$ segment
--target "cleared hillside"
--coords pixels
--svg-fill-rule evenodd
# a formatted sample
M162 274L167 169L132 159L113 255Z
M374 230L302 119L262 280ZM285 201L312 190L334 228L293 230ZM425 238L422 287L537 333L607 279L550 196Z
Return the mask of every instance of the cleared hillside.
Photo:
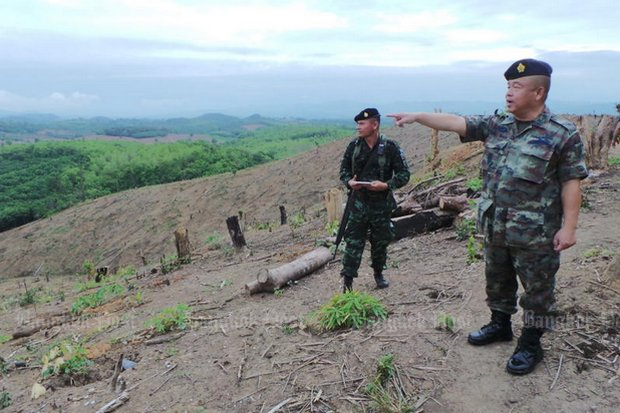
M108 265L114 267L130 265L137 267L142 265L141 255L150 263L159 262L162 255L175 252L172 234L177 227L187 227L194 247L200 249L211 234L218 233L227 237L225 219L242 211L246 219L246 226L279 222L279 205L284 205L290 215L304 210L310 217L321 213L323 194L330 188L339 186L338 173L340 159L350 139L344 139L291 158L233 173L127 191L97 199L59 213L48 219L40 220L0 234L0 277L4 278L32 274L40 267L40 274L70 274L80 271L85 259L99 265ZM420 126L387 129L383 132L401 144L413 169L421 167L430 150L429 141L430 129ZM441 147L455 145L459 140L452 134L441 134Z

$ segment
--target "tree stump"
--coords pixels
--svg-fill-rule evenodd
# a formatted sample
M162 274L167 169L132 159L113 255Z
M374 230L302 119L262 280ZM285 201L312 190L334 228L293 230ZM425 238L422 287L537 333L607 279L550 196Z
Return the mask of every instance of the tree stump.
M327 214L327 223L331 225L334 221L338 221L341 219L343 211L343 193L340 189L336 188L332 188L325 193L325 202Z
M279 206L280 214L281 225L286 225L287 223L287 215L286 211L285 206L281 205Z
M184 261L189 259L191 255L191 247L188 235L188 228L180 228L174 231L175 239L175 244L177 252L177 258Z
M227 227L234 247L239 249L246 246L246 242L243 234L240 228L239 223L238 217L236 215L227 218L226 221Z

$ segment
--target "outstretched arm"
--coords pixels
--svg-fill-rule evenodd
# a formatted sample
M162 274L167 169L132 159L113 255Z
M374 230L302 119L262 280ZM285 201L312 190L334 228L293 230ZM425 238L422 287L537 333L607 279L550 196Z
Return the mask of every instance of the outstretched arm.
M404 124L416 122L428 127L439 130L456 132L460 136L465 136L466 132L466 122L464 117L452 114L439 113L415 112L413 113L405 113L389 114L386 116L394 118L397 126L403 126Z

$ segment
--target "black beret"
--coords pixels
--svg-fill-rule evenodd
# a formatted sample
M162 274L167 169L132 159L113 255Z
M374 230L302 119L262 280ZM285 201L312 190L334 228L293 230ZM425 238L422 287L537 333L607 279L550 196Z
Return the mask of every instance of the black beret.
M377 109L375 108L366 108L354 117L354 121L357 122L361 120L374 118L379 119L380 119L380 115Z
M531 59L524 59L515 62L505 71L504 76L506 80L511 80L528 76L540 75L550 77L552 72L552 67L547 63L539 60Z

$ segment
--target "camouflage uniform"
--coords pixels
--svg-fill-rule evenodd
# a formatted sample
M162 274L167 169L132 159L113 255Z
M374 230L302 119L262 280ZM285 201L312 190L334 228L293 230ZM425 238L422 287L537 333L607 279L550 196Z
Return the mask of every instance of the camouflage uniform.
M340 171L340 179L348 188L348 181L352 179L354 175L358 175L356 179L360 181L369 181L380 180L388 184L389 190L381 192L371 191L364 189L354 192L355 198L344 237L346 246L342 261L343 265L341 276L356 277L360 265L367 235L370 241L371 249L372 268L379 273L383 270L387 259L387 248L396 233L390 218L392 211L397 207L391 190L404 186L408 182L411 175L403 152L396 142L387 139L381 134L376 145L371 150L363 139L357 138L350 142L342 159ZM379 153L383 150L383 155L374 154L371 163L365 169L365 174L360 176L367 162L373 153Z
M561 195L562 184L569 180L586 178L587 174L583 144L574 124L552 114L546 109L519 133L516 118L509 114L466 117L467 132L465 137L461 137L461 142L484 141L485 149L481 165L483 182L482 196L478 205L478 228L485 236L486 285L487 301L490 309L509 314L517 313L517 275L525 289L518 302L524 310L524 323L526 327L547 328L552 326L553 318L555 275L559 267L559 253L553 249L553 237L561 227L563 213Z

